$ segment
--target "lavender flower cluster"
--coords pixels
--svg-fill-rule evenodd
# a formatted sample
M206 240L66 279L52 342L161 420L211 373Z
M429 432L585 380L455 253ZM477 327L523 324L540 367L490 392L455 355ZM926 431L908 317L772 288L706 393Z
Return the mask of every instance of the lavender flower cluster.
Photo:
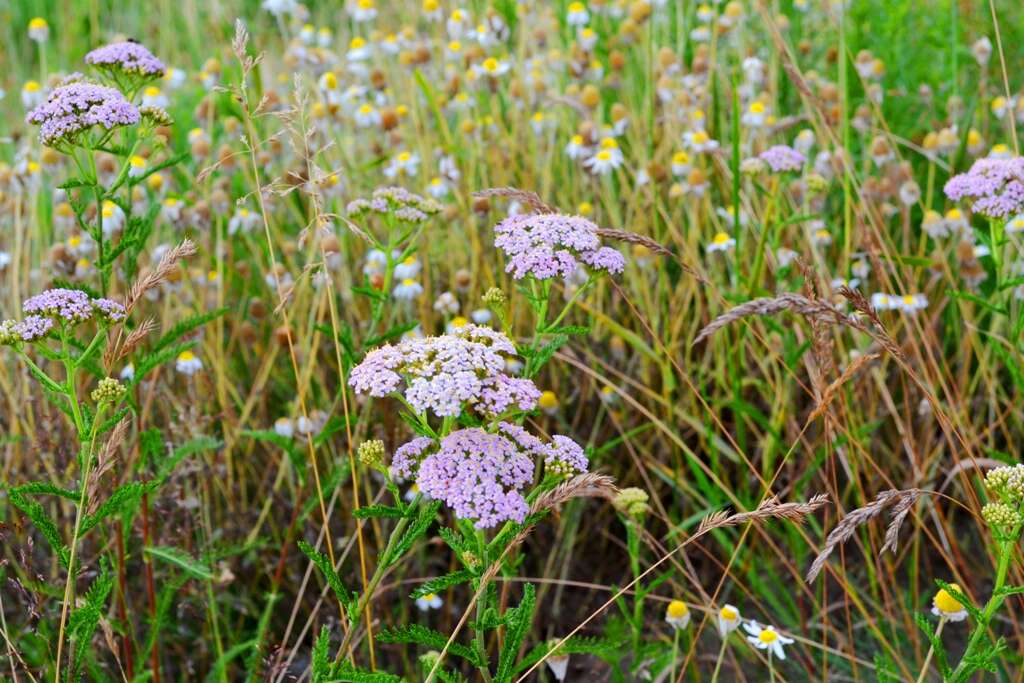
M140 119L139 110L116 89L92 83L79 81L60 86L52 91L44 103L32 110L27 117L26 122L40 126L39 140L44 145L54 147L62 143L77 144L82 134L88 132L95 126L100 126L107 131L119 126L137 124Z
M496 234L495 246L502 250L509 259L506 269L516 280L530 275L538 279L546 279L554 277L570 278L582 264L592 269L618 274L624 270L625 262L621 254L614 249L601 246L597 225L582 217L557 214L525 214L510 216L502 220L494 229Z
M1024 211L1024 157L1006 158L986 158L977 160L966 173L957 174L945 184L944 191L948 198L954 201L967 200L971 205L971 209L989 218L1004 219L1014 216Z
M761 152L758 157L767 164L773 173L788 172L795 172L801 170L806 161L806 157L801 153L795 149L787 145L775 145Z
M57 288L45 291L26 300L23 304L23 310L25 314L42 316L52 319L56 322L74 325L95 318L104 322L113 323L124 321L126 314L123 304L104 298L94 298L80 290Z
M401 221L409 223L421 223L440 211L441 207L435 200L425 198L400 187L383 187L375 190L369 199L361 198L351 201L347 206L348 215L356 217L370 212L383 215L391 214Z
M500 422L495 433L479 428L467 428L448 434L435 446L432 439L419 436L396 450L391 469L392 476L409 477L415 472L417 486L424 495L443 502L452 508L457 517L474 521L475 528L489 528L506 521L522 522L530 509L522 492L533 480L535 458L544 459L552 471L561 475L586 471L588 464L582 448L566 436L554 436L552 444L546 444L518 425Z
M21 343L30 343L40 340L52 331L54 324L52 319L32 314L21 321L7 320L0 322L0 345L11 345Z
M85 57L85 62L95 67L110 71L151 78L158 78L164 75L165 65L146 48L137 42L126 41L109 44L91 51Z
M352 372L348 383L358 392L381 398L404 389L404 398L415 411L422 414L430 412L439 417L458 416L466 405L480 413L490 416L499 415L514 407L524 411L533 410L541 394L531 380L504 375L505 355L515 355L515 345L504 335L490 328L469 324L445 335L410 339L395 345L385 345L371 351Z

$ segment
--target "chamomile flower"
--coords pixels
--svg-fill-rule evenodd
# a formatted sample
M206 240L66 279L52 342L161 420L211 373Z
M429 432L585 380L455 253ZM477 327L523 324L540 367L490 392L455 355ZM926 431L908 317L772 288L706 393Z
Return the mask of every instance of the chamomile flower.
M672 600L667 607L665 617L666 622L675 629L680 630L684 629L689 625L691 618L691 613L685 602L678 600Z
M735 207L731 205L727 207L720 207L716 208L716 214L726 222L729 226L742 228L747 226L748 221L748 217L743 208L739 209L738 221L735 212Z
M360 62L369 58L370 54L370 48L366 40L362 37L356 36L351 39L346 55L347 60L351 62Z
M569 660L569 655L562 652L553 652L546 657L545 661L548 667L556 681L564 681L567 675ZM550 644L553 645L559 641L555 640Z
M751 621L743 624L744 628L749 634L747 639L755 648L769 651L769 656L773 656L784 661L786 657L783 646L794 643L793 639L783 636L771 625L762 626L755 621Z
M1001 120L1005 117L1007 113L1012 112L1016 106L1016 102L1015 98L1007 98L1003 96L997 96L990 102L990 108L992 113L997 119Z
M408 277L407 279L401 280L399 284L394 287L393 294L394 298L400 301L412 301L421 295L423 291L423 287L417 280Z
M470 317L473 323L480 325L489 325L493 318L493 314L490 309L483 308L477 309L471 312Z
M566 20L570 26L584 26L589 22L590 18L588 10L583 2L573 2L568 5Z
M479 77L488 77L494 79L508 73L511 67L507 61L498 59L494 57L488 57L479 64L474 65L472 68L473 73Z
M726 638L730 633L741 625L740 614L737 608L730 604L725 604L719 611L717 617L717 623L719 632L722 638Z
M708 135L706 131L699 129L700 130L687 131L683 137L684 144L687 148L696 153L708 153L713 152L718 149L719 143Z
M736 243L735 239L725 232L716 233L711 242L707 245L706 250L708 253L721 252L726 252L734 248Z
M28 35L31 40L38 43L43 43L47 41L49 37L49 26L45 19L41 17L36 17L31 19L28 25Z
M685 177L690 171L692 167L690 155L686 151L680 150L675 153L671 160L671 169L672 175L678 178Z
M746 126L752 128L761 128L765 123L768 115L764 103L758 100L754 100L748 107L741 118L741 122Z
M456 296L451 291L445 291L438 296L433 305L434 310L444 315L457 315L460 309L460 304Z
M585 143L584 136L577 134L571 137L569 143L567 143L564 149L565 154L572 160L576 160L584 157L590 155L590 149Z
M29 80L24 83L21 92L21 99L23 106L27 109L33 109L41 105L44 99L44 93L41 84L34 80Z
M184 350L176 357L175 367L178 372L190 377L192 376L203 368L203 362L190 350Z
M182 86L185 82L187 78L187 74L183 70L171 67L167 67L162 78L162 81L165 87L170 90L174 90Z
M583 27L578 30L577 36L577 40L581 49L588 52L592 51L595 46L596 46L598 38L596 31L589 27Z
M940 589L933 598L933 602L932 613L942 619L954 622L962 621L967 618L968 613L963 604L958 601L950 592L945 589ZM961 594L964 593L958 584L952 583L948 587Z
M913 314L928 307L928 298L923 294L918 293L916 294L909 294L898 297L896 301L895 308L903 312Z
M131 363L129 363L124 366L119 374L120 379L126 382L130 382L134 380L135 374L135 366Z
M128 164L129 168L128 173L129 177L136 178L141 176L145 173L147 166L147 160L143 157L138 155L134 155L130 157Z
M376 18L378 13L375 4L374 0L355 0L350 7L350 11L353 21L358 22L369 22Z
M455 9L450 14L446 22L446 29L450 38L455 39L461 38L465 33L468 26L469 18L467 13L463 10L459 9Z
M583 162L583 166L587 168L596 175L605 175L619 168L624 161L624 157L615 139L610 137L606 137L601 140L598 151L588 158Z
M228 232L230 236L240 232L245 233L251 232L257 225L260 219L260 215L244 207L238 207L228 222Z
M442 17L439 0L423 0L422 7L423 15L427 20L432 22L439 21Z
M1024 214L1020 214L1008 220L1004 229L1009 233L1017 233L1024 232Z
M401 176L413 177L417 176L420 159L418 155L407 151L402 151L393 157L383 171L385 177L392 179Z
M142 106L165 108L169 105L169 100L157 86L148 86L143 90L141 102Z
M291 418L285 417L279 417L275 422L273 426L274 432L278 435L288 439L292 438L294 435L295 427L294 422Z
M369 103L364 103L354 111L353 118L357 126L361 128L374 127L381 125L382 117L380 112Z
M400 263L395 266L394 274L396 279L401 280L418 277L421 269L421 262L414 256L409 256Z
M542 392L537 404L543 411L549 415L553 415L557 413L559 406L559 401L556 394L550 390L546 390Z
M422 612L426 612L435 609L439 609L442 605L442 601L440 597L434 593L430 593L415 599L416 607Z

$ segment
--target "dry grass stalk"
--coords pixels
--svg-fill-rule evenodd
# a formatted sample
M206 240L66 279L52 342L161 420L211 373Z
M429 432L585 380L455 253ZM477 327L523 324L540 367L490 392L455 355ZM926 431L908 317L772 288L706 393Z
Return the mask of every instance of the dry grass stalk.
M134 307L145 293L160 285L169 276L182 260L197 253L196 245L190 239L186 239L178 245L164 254L157 266L143 278L135 282L132 286L125 304L126 310L130 314Z
M87 496L90 502L90 508L96 507L99 503L97 493L102 479L110 469L114 466L116 453L125 440L129 422L128 418L122 418L116 425L98 455L95 466L90 475L87 487Z
M893 505L891 521L886 533L886 539L882 551L889 550L895 552L899 529L916 500L927 492L919 489L909 489L905 490L887 490L878 494L874 501L865 506L852 511L844 517L828 536L824 547L815 559L804 578L807 583L812 583L820 573L829 557L836 548L850 539L858 528L880 515L889 507Z
M706 516L700 523L696 535L703 535L715 529L735 526L749 522L760 522L770 519L779 518L801 523L805 517L811 514L829 502L828 494L818 494L806 502L781 503L776 495L763 501L757 508L752 511L730 514L726 511L719 511Z
M558 209L547 204L534 192L510 187L495 187L475 192L471 195L475 198L503 197L514 200L519 201L531 207L535 212L544 214L559 213Z
M844 313L832 304L822 300L813 300L803 295L792 293L785 293L776 297L755 299L735 307L716 318L699 332L693 343L696 344L707 338L722 328L737 320L754 315L772 315L787 310L792 311L812 320L820 320L827 323L844 325L862 331L868 331L862 323Z
M609 476L593 473L584 473L576 476L564 482L553 489L544 493L535 500L530 509L531 514L558 507L572 499L584 497L612 499L618 491L613 478Z
M860 356L851 362L837 379L828 385L823 392L818 404L808 418L808 422L812 421L824 414L838 393L839 389L852 379L863 366L879 358L880 354L873 353Z

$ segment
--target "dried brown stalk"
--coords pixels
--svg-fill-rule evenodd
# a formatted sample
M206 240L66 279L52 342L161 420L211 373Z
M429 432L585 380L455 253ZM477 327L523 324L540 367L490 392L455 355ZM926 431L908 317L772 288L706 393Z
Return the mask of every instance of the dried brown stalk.
M730 514L724 510L709 514L700 523L696 535L703 535L715 529L735 526L749 522L760 522L770 519L779 518L801 523L805 517L811 514L829 502L828 494L818 494L806 502L781 503L776 495L763 501L758 507L751 511Z
M842 386L849 382L863 366L879 358L880 354L873 353L860 356L854 360L848 365L840 376L826 387L822 394L818 404L808 418L808 422L812 421L824 414Z
M878 494L874 501L865 506L852 511L844 517L828 536L824 547L812 563L805 578L806 583L812 583L820 573L829 557L836 548L850 539L858 528L882 514L887 508L892 507L891 517L882 551L888 550L895 552L899 529L913 505L920 497L929 492L919 489L887 490Z
M792 293L785 293L776 297L755 299L735 307L716 318L699 332L693 343L696 344L707 338L722 328L737 320L754 315L772 315L784 311L792 311L812 320L820 320L827 323L844 325L867 333L867 328L859 321L845 314L831 303L821 300L813 300L803 295Z

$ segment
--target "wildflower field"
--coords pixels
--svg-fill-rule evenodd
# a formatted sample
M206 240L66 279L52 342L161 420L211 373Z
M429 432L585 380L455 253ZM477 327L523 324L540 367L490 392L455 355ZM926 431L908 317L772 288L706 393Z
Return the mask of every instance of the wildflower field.
M0 0L0 681L426 682L639 681L1024 681L1024 412L1024 7L1017 0L277 0Z

